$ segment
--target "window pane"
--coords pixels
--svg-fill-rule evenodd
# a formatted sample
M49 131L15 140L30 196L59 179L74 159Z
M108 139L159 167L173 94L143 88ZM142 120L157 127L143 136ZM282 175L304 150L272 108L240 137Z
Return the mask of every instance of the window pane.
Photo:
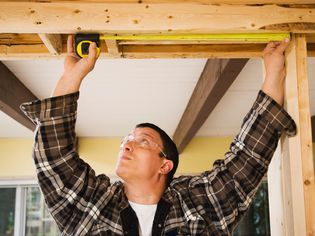
M25 236L53 236L60 235L59 231L57 226L50 215L47 210L42 196L38 187L26 187L26 224Z
M263 181L258 190L253 200L253 202L249 210L239 224L234 233L234 236L270 236L270 231L269 212L268 189L267 181Z
M13 236L14 234L14 221L15 203L16 189L14 188L0 188L0 235L7 236Z

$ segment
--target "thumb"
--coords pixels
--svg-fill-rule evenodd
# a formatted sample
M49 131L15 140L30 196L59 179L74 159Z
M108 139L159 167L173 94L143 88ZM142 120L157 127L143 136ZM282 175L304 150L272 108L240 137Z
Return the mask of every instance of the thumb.
M279 45L276 49L276 51L280 53L284 53L284 52L287 48L290 43L289 39L287 38L285 38Z
M97 58L96 45L96 43L94 42L92 42L89 47L89 52L87 60L89 65L91 66L91 69L93 69L95 63Z

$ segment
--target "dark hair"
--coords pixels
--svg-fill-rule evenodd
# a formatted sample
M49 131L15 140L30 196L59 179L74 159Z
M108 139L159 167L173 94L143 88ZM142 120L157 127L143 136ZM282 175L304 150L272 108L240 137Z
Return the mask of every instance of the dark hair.
M157 126L151 123L142 123L137 125L136 124L136 128L146 128L144 127L150 128L158 132L162 141L163 145L163 151L166 155L167 159L172 161L173 163L173 169L168 173L167 178L167 185L169 185L173 179L173 177L177 169L179 160L179 156L178 151L176 145L173 141L167 134L167 133ZM163 157L163 153L160 153L160 156Z

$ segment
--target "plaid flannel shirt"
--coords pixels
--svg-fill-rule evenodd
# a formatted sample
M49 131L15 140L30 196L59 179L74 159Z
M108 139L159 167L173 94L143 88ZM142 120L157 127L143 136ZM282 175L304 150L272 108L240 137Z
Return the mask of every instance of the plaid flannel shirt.
M174 179L166 189L158 205L153 224L152 235L231 235L234 228L248 208L275 151L279 137L284 129L288 135L295 135L296 127L294 122L284 109L268 96L260 91L254 105L244 119L240 132L234 139L224 159L215 161L213 168L196 176L181 176ZM37 126L35 133L35 142L33 152L40 187L49 210L63 235L138 235L138 223L136 215L130 206L124 192L123 183L119 181L111 183L109 178L104 174L96 176L92 168L80 158L75 149L75 128L77 105L79 92L70 94L22 104L21 108L24 112Z

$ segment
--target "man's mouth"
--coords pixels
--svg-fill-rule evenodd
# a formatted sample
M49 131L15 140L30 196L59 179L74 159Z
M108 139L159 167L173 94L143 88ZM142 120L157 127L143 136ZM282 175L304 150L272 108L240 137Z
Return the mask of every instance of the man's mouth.
M131 158L127 156L124 155L119 158L122 160L131 160Z

